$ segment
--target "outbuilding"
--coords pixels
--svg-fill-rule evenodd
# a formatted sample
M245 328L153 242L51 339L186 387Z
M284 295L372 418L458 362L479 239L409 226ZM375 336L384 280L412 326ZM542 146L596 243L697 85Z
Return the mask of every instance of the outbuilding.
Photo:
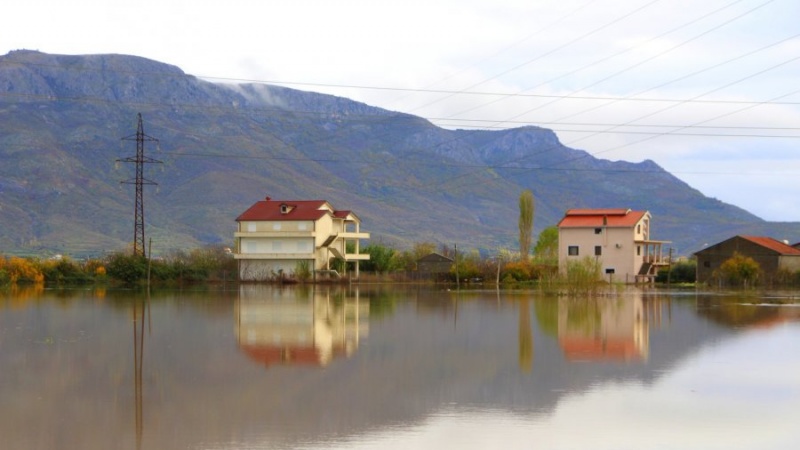
M768 283L775 279L779 272L783 270L791 272L800 271L800 249L794 247L770 237L738 235L694 253L697 259L697 283L706 283L713 278L715 273L725 261L737 254L752 258L758 263L762 271L763 279Z

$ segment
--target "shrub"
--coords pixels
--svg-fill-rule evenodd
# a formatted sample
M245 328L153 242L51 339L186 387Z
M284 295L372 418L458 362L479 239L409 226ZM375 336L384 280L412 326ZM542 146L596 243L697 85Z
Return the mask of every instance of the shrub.
M512 281L526 281L532 279L532 265L527 261L512 261L505 264L502 269L504 281L510 278Z
M68 257L63 257L56 260L48 260L38 264L41 271L43 273L45 282L49 284L76 283L86 283L92 281L92 274L87 272L82 266Z
M601 277L601 266L598 260L590 256L577 260L571 260L567 262L566 279L567 285L567 289L571 294L582 293L592 291L602 282Z
M666 269L659 271L656 281L660 283L666 283L668 280L673 283L694 283L696 280L696 260L692 259L688 260L680 261L672 265L670 269Z
M8 274L9 282L13 284L19 282L42 283L44 280L44 276L40 269L34 265L32 261L18 257L11 257L5 264L5 269Z
M297 279L301 281L306 281L310 279L312 274L311 269L311 263L307 260L302 260L297 262L295 267L294 274Z
M748 257L736 252L732 257L724 261L715 273L715 277L723 283L729 283L734 286L739 286L746 287L755 285L758 281L761 271L760 265L752 258Z
M133 284L146 278L147 264L147 259L141 255L137 255L118 253L114 253L109 259L106 268L108 275L114 279L129 284Z

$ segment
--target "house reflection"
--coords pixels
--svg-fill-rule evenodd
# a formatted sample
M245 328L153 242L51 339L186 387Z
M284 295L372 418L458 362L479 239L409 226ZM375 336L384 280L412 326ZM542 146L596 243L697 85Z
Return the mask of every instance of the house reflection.
M351 290L322 286L276 289L272 286L254 285L241 285L236 305L236 333L238 346L249 358L268 367L276 365L304 365L322 367L327 366L334 358L351 356L358 348L359 341L368 335L369 302L361 299L357 289Z
M755 299L751 296L733 295L727 296L719 296L701 295L696 298L696 307L699 314L716 323L735 328L769 328L790 322L800 322L800 310L792 294L776 295L772 298L760 297Z
M669 305L657 298L642 299L641 292L613 298L589 299L563 299L559 302L558 315L558 340L566 358L572 361L586 360L627 361L647 360L649 351L649 334L651 326L660 326L664 316L664 311Z

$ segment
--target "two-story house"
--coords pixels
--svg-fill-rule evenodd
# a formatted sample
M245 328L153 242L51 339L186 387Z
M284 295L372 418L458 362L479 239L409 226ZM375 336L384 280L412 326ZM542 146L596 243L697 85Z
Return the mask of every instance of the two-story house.
M235 249L234 256L239 262L239 279L245 281L269 280L281 274L292 275L300 264L307 264L309 269L315 273L322 271L330 271L333 258L355 263L355 278L359 277L359 261L368 260L370 255L360 253L360 239L369 239L370 235L360 231L360 220L353 212L335 209L325 200L303 200L297 201L275 200L269 197L251 206L236 219L238 228L235 234Z
M651 216L648 211L633 211L629 209L569 209L558 224L559 240L559 271L565 273L569 261L577 261L588 256L596 259L600 262L602 275L612 281L620 281L629 283L653 281L659 268L669 265L669 260L662 255L662 245L669 241L650 240Z

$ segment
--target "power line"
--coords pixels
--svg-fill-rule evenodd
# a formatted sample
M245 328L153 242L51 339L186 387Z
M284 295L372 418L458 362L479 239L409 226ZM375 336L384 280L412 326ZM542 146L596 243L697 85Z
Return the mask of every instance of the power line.
M715 14L742 1L743 0L736 0L728 4L672 29L650 38L644 42L627 48L602 58L595 60L590 63L553 78L540 82L533 86L521 91L521 93L535 89L579 72L627 53L633 50L677 31ZM557 101L572 98L578 98L575 94L588 88L586 86L580 89L574 90L571 94L562 96L556 99L551 102L512 117L512 119L519 117L532 111L549 105ZM504 97L491 102L469 108L454 114L453 116L457 116L489 105L505 99ZM633 67L629 67L621 72L628 70ZM603 81L611 77L606 77ZM662 55L663 53L655 56Z

